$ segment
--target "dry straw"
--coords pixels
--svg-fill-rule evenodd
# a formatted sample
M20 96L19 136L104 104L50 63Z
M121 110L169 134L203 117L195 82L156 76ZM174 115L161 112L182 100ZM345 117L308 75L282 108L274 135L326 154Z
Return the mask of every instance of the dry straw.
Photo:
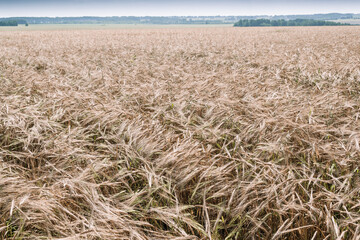
M0 238L5 239L312 239L360 239L359 110L360 82L360 54L358 41L360 27L310 27L306 28L247 28L108 30L21 32L0 32Z

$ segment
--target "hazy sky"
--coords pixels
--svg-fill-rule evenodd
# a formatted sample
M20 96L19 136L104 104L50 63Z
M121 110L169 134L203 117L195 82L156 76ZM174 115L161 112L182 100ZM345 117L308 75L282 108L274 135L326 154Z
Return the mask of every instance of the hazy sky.
M325 13L333 12L348 13L360 13L360 0L146 0L46 0L0 0L0 17L21 16L184 16L192 15L196 16L207 15L260 15L265 14L269 15L292 14Z

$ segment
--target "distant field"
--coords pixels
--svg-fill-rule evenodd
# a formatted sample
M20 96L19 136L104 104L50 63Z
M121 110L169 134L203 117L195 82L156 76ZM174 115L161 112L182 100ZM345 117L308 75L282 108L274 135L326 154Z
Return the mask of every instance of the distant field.
M199 27L203 28L224 27L232 27L234 24L194 24L184 25L186 24L180 25L167 25L145 24L34 24L27 27L23 26L25 25L20 25L16 27L0 27L0 31L25 31L60 30L90 30L113 29L151 29L172 28L199 28Z
M285 27L247 28L191 26L120 26L98 26L78 25L40 25L15 28L38 31L3 31L0 37L0 239L132 239L136 240L159 239L206 239L223 240L254 239L293 240L324 239L359 239L360 231L360 56L359 45L360 27Z
M336 20L336 22L345 23L353 24L357 25L360 24L360 19L338 19L340 20Z

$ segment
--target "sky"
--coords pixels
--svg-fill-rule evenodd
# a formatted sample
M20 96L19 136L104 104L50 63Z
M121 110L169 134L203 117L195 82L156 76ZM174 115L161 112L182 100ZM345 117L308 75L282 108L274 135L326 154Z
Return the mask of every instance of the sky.
M334 12L343 13L360 13L360 0L0 0L0 17L29 16L37 17L42 16L54 17L75 16L181 16L240 15L244 16L255 15L282 15L297 14L330 13Z

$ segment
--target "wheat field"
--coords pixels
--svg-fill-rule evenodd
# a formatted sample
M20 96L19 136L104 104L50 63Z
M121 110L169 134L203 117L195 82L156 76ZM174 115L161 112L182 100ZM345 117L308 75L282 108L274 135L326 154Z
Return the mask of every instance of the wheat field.
M360 27L231 28L108 29L104 30L28 31L0 32L0 239L247 239L360 239L360 111Z

